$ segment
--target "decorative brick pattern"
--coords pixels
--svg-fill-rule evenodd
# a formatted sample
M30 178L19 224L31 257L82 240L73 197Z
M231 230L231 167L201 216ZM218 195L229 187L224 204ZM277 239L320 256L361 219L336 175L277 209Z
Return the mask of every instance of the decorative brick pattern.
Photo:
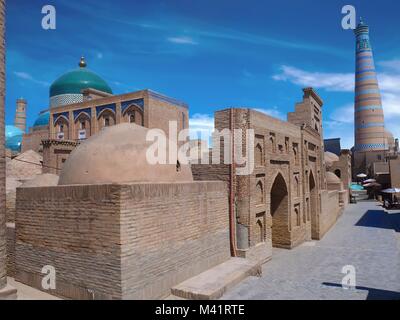
M83 94L64 94L62 95L54 96L50 98L50 107L52 108L60 106L72 104L82 102L83 100Z
M215 113L215 128L220 131L227 129L243 129L242 150L246 149L245 129L253 129L255 134L255 165L254 172L247 176L235 176L232 180L230 174L230 165L211 165L192 164L192 172L195 180L221 180L234 189L234 210L237 221L237 243L240 255L263 260L270 258L272 253L271 246L286 248L292 248L312 238L319 239L332 225L337 218L339 210L339 202L338 193L328 194L325 172L324 153L322 129L322 101L312 88L305 88L302 102L296 104L295 112L288 114L288 123L250 109L241 108L222 110ZM330 206L322 205L322 197L326 197ZM260 250L260 241L264 237L264 250ZM224 143L221 143L221 152L224 148ZM260 196L265 198L260 200Z

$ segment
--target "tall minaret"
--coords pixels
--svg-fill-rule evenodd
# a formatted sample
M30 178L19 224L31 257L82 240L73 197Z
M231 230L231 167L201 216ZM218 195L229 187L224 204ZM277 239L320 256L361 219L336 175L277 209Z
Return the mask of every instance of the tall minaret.
M27 102L25 99L21 98L19 99L17 99L16 106L16 111L14 121L14 126L20 129L24 132L26 131L26 110Z
M361 19L355 31L356 41L356 64L355 87L355 151L362 153L373 151L382 151L387 149L387 145L384 124L384 117L380 93L369 36L369 28Z

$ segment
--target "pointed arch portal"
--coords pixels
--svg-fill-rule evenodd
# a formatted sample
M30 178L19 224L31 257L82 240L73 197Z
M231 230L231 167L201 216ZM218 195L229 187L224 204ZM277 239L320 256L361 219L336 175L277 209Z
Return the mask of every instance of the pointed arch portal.
M310 172L309 177L309 183L310 203L310 212L311 220L312 238L315 239L317 238L316 229L317 231L317 213L318 193L316 183L316 181L312 172Z
M282 175L279 173L275 179L271 189L271 201L270 210L272 218L272 243L274 247L281 247L290 244L289 233L289 203L288 190L287 185Z

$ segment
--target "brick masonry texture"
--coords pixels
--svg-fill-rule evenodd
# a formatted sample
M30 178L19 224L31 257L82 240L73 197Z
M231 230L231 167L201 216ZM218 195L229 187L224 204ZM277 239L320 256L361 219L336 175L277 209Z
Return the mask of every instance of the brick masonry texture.
M5 197L6 193L5 180L5 150L4 146L5 142L4 124L5 92L5 16L5 0L0 0L0 290L5 286L7 281L6 276L6 218L5 214L6 208L6 201Z
M394 188L400 188L400 156L399 158L390 160L390 167L391 183L391 187Z
M57 288L53 294L76 299L143 299L158 298L168 295L171 287L230 258L227 191L224 182L195 182L193 183L157 184L101 185L36 188L17 188L17 224L15 262L16 266L15 275L16 280L40 289L42 276L41 271L43 266L52 264L57 270Z
M48 126L42 126L42 127L31 130L31 132L24 134L23 139L21 152L23 153L29 150L32 150L36 152L43 152L42 140L49 139L49 130Z
M196 181L213 180L221 180L234 190L234 203L237 220L237 240L239 256L266 261L272 256L272 247L293 248L312 238L320 239L335 222L341 212L339 204L339 194L343 200L347 197L334 190L328 192L325 171L324 152L322 128L322 101L310 87L304 90L303 101L296 104L295 111L288 114L288 122L282 121L248 108L238 108L222 110L215 113L215 128L220 131L227 129L243 129L242 150L246 150L245 129L253 129L255 134L254 151L254 170L250 175L230 177L230 165L220 164L192 164L193 177ZM220 150L222 163L225 141L221 139ZM343 158L343 165L349 166L349 158Z
M339 191L325 191L321 193L321 205L320 226L318 234L318 239L321 239L330 229L336 222L339 217L342 213L343 209L338 206L339 202Z
M6 235L7 237L7 276L12 277L14 277L15 267L15 224L13 223L7 223Z

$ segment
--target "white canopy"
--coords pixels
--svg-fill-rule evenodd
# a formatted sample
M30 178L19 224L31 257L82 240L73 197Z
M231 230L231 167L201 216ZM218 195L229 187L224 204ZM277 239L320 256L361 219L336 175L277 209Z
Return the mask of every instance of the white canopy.
M391 194L400 193L400 188L390 188L388 189L382 190L383 193L387 193Z

